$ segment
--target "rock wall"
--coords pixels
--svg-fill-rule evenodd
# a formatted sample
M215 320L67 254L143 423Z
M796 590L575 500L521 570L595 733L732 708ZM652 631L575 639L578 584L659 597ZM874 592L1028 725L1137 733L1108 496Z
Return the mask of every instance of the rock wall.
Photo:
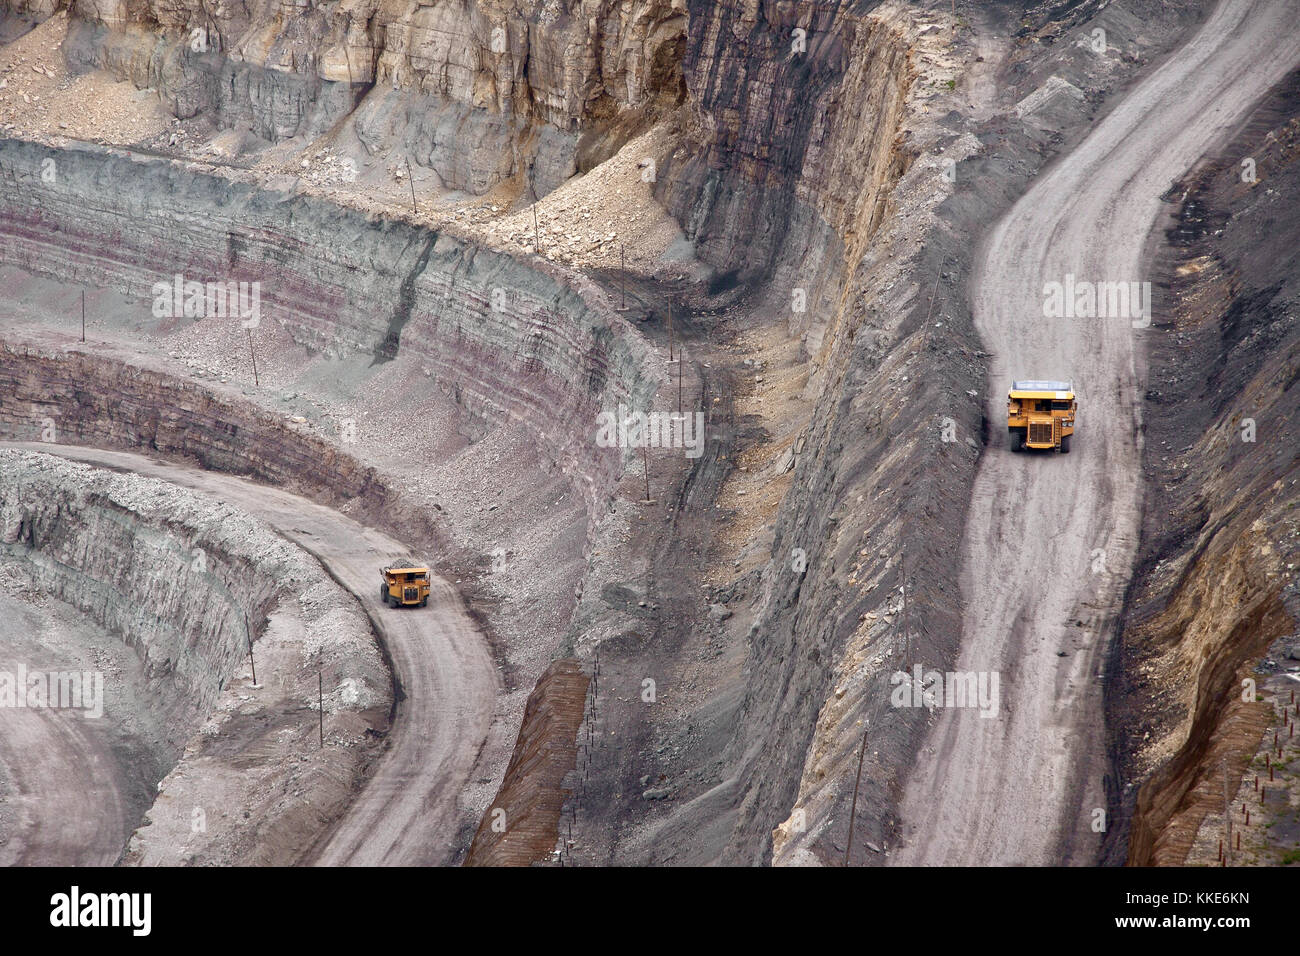
M538 192L547 192L577 170L580 136L599 132L620 114L674 103L682 93L681 66L687 16L683 0L643 0L629 5L606 0L562 0L544 5L507 0L461 0L435 4L413 0L355 0L322 6L308 0L224 4L74 0L66 57L75 69L104 68L142 88L154 88L180 118L205 113L221 127L247 129L268 140L319 135L359 106L356 131L369 148L400 142L412 161L433 169L447 188L481 192L534 166Z
M935 278L964 256L934 214L946 194L936 166L912 167L921 108L914 83L923 68L936 83L957 75L943 58L951 33L922 42L917 10L894 5L788 5L733 3L694 7L687 73L692 121L687 145L674 154L658 193L719 275L718 291L732 283L769 304L765 311L803 341L812 418L802 435L791 486L774 515L770 561L713 596L752 624L744 635L740 674L680 733L659 732L657 754L688 753L694 765L678 766L667 757L642 761L650 779L673 779L673 804L648 833L631 834L615 856L652 862L839 863L859 748L867 720L873 728L859 805L856 864L871 860L862 844L892 836L889 809L926 725L924 715L890 709L888 676L901 659L900 590L907 561L914 658L941 664L958 645L960 598L951 572L966 496L983 438L977 393L984 375L977 342L961 307L946 310L942 334L926 329ZM940 417L950 416L962 441L942 443ZM957 136L924 130L925 145L951 146ZM807 53L792 53L790 32L806 30ZM971 139L946 154L961 161L978 145ZM795 288L806 293L806 314L791 310Z
M426 534L437 533L426 517L403 510L398 497L375 471L314 436L286 428L280 419L245 403L234 402L168 376L88 355L0 345L0 418L6 437L27 441L52 441L158 452L198 462L203 467L245 476L307 495L333 507L382 523L396 514Z
M158 696L172 709L178 747L194 730L247 655L243 608L252 608L251 620L260 620L280 594L283 567L259 566L240 544L234 520L201 524L178 502L170 500L161 485L141 487L139 494L111 475L0 450L5 466L2 472L3 538L7 559L19 561L39 588L86 612L94 621L133 644L163 692Z
M685 141L668 160L656 194L682 225L700 257L723 273L723 281L766 284L774 301L789 315L793 333L806 336L809 353L819 356L826 325L843 307L846 280L886 213L888 196L907 164L908 153L897 149L904 103L915 75L912 48L917 11L896 4L860 3L700 2L691 5L691 27L685 62L689 116ZM792 311L792 292L799 288L807 298L806 311Z

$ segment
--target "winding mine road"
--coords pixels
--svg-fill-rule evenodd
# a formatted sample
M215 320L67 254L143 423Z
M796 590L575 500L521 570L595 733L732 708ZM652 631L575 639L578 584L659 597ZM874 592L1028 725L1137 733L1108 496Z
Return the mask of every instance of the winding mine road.
M1102 835L1092 828L1095 808L1103 808L1104 738L1100 673L1136 548L1140 505L1140 338L1162 332L1133 328L1130 320L1044 318L1043 284L1067 277L1096 282L1148 280L1143 248L1159 213L1160 196L1204 154L1226 140L1255 103L1300 60L1295 5L1274 0L1223 0L1195 36L1127 94L1076 149L1051 167L984 238L971 286L975 323L994 358L987 415L994 424L1005 420L1005 387L1016 378L1072 379L1080 398L1079 429L1071 455L1013 455L1001 440L981 460L963 541L962 587L965 610L958 670L1000 673L1001 713L993 720L972 709L941 709L905 790L901 845L890 857L899 864L1084 864L1096 861Z
M1 442L2 446L21 448L160 479L216 497L264 521L317 558L330 574L359 599L388 647L403 695L390 731L388 747L367 784L343 818L319 841L316 863L326 865L435 865L451 862L458 849L458 831L478 824L474 810L461 806L459 799L492 725L501 682L487 646L451 585L434 576L428 607L420 610L391 609L378 605L379 566L409 551L402 543L302 497L250 481L135 454L64 445Z

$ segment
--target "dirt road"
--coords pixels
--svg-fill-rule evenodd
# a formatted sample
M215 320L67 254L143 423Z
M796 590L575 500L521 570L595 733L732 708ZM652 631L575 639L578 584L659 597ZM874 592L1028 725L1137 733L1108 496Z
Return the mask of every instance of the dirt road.
M427 609L392 609L378 605L379 566L408 551L400 542L306 499L250 481L132 454L69 445L0 443L162 479L216 497L267 522L287 538L312 553L333 576L362 602L387 644L402 693L386 750L366 787L347 814L321 842L315 862L325 865L435 865L449 862L457 849L457 831L463 826L477 824L477 810L460 806L459 798L492 727L501 682L488 649L453 588L435 576Z
M902 810L904 843L891 857L898 864L1034 864L1094 862L1102 837L1092 829L1095 808L1103 808L1104 740L1099 676L1135 551L1140 503L1140 337L1164 333L1133 327L1131 318L1044 318L1044 283L1056 281L1145 281L1143 250L1159 210L1159 196L1204 154L1222 142L1258 99L1300 61L1293 3L1223 1L1194 38L1131 91L1074 151L1053 166L985 237L971 286L975 321L993 358L988 413L996 438L980 465L963 542L962 590L966 609L958 670L999 672L1001 699L997 718L983 718L976 709L941 709L908 783ZM1005 440L1005 388L1017 378L1060 378L1074 381L1080 405L1078 432L1071 455L1012 455Z
M28 865L47 866L111 866L120 856L133 824L125 810L114 760L105 740L80 713L51 709L5 709L0 737L0 765L7 779L3 788L6 839L0 842L0 866Z

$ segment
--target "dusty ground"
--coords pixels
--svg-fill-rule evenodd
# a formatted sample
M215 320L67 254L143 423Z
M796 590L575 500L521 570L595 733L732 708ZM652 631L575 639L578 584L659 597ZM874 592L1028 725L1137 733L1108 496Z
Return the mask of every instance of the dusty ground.
M99 72L75 76L68 74L61 49L68 27L67 12L60 12L0 49L0 127L6 135L40 138L71 136L97 141L129 143L142 142L161 135L172 125L172 119L155 96Z

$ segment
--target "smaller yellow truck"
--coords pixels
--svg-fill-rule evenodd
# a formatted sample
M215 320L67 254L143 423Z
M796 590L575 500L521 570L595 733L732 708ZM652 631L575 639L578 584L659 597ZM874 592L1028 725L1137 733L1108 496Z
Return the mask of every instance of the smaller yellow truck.
M406 606L426 607L430 590L430 572L429 567L410 562L382 568L381 601L395 608Z
M1076 397L1070 382L1028 380L1013 382L1008 398L1008 430L1011 450L1017 453L1025 449L1058 450L1064 454L1069 454L1071 438L1074 433L1077 408Z

